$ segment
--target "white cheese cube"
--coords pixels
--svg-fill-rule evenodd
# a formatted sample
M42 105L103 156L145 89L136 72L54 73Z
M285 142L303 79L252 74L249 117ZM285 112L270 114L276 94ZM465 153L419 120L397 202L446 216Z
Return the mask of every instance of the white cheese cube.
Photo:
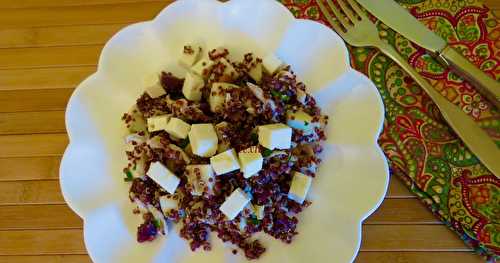
M177 210L178 206L178 201L173 199L173 197L169 197L165 195L166 196L161 196L159 199L160 206L163 213L164 214L168 214L173 208L173 210Z
M263 158L260 152L257 147L251 147L247 149L243 151L242 151L238 154L239 160L241 167L241 171L242 171L245 178L248 178L252 176L257 174L262 168L263 162Z
M151 117L147 119L147 123L148 131L151 131L149 132L164 130L167 126L168 122L170 119L171 115L167 114L168 115L164 115Z
M159 162L154 162L153 164L152 162L148 171L147 174L151 179L157 183L169 193L173 195L180 182L180 180L178 177L162 164Z
M304 201L311 185L312 179L312 177L303 174L298 172L294 172L292 181L288 195L288 198L295 201L301 205Z
M233 84L221 82L216 82L212 84L208 101L210 106L210 110L213 112L219 112L224 108L224 104L226 100L227 91L228 91L234 88L239 88L239 86Z
M256 64L249 69L248 74L255 82L260 83L262 79L262 75L263 71L262 63L257 62Z
M283 65L282 61L274 55L275 54L269 53L263 60L263 66L264 68L267 72L268 73L272 75Z
M254 205L253 206L253 212L257 218L258 220L262 220L264 217L264 208L265 208L264 206Z
M186 168L185 173L189 183L192 185L191 194L197 196L201 196L205 192L212 195L212 188L215 182L214 176L214 172L211 166L207 164L205 165L187 165Z
M185 78L185 79L182 90L183 94L188 100L195 101L200 101L202 97L202 89L204 85L204 80L199 76L190 72L187 72Z
M191 125L191 129L188 134L191 146L192 152L196 155L203 157L208 157L213 156L216 152L218 144L218 140L217 135L214 128L212 124L208 123L206 124L195 124Z
M192 161L191 160L184 150L178 146L174 144L169 144L168 147L169 148L175 151L179 152L179 153L181 157L184 161L187 165L188 164Z
M240 167L236 153L234 149L231 149L224 152L218 154L210 158L210 162L213 168L217 175L219 175L234 171L234 170L238 170Z
M239 188L235 190L231 193L231 194L220 207L219 209L221 212L225 214L228 219L229 220L233 220L247 205L250 201L250 198Z
M277 149L289 149L291 146L292 129L286 125L280 123L275 124L271 124L260 126L259 125L258 134L259 143L263 146L270 150Z
M143 79L143 83L146 88L145 87L145 92L152 98L157 98L166 94L166 90L162 87L159 76L156 74L152 74Z
M204 58L199 61L193 66L192 66L190 70L195 74L203 78L204 79L208 78L211 72L212 67L214 66L215 62L207 58Z
M191 125L178 118L172 117L168 122L164 130L168 133L176 138L183 139L187 138L189 132L191 127Z
M187 45L183 47L182 53L179 62L179 64L187 68L189 68L196 63L201 56L202 50L201 46L195 45Z
M299 111L288 111L287 114L287 125L295 129L302 130L304 134L304 135L308 135L314 132L315 128L319 127L319 123L317 122L313 122L313 117L301 110L297 110Z

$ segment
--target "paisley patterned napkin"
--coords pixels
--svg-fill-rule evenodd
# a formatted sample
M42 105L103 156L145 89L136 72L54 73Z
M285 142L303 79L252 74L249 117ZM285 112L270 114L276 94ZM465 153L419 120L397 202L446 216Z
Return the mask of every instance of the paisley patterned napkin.
M353 67L370 77L379 90L386 108L384 131L380 138L379 142L390 161L392 174L404 181L408 188L420 198L434 214L480 254L491 259L500 258L500 179L487 170L457 137L442 118L436 106L422 90L403 70L388 58L374 49L349 47L351 52L351 62ZM450 43L454 47L459 50L471 61L497 80L500 80L500 23L482 2L475 0L396 0L428 27ZM390 43L444 96L457 105L487 131L500 147L500 113L494 108L466 82L439 64L423 50L383 24L378 23L381 35ZM314 0L280 0L296 17L316 20L328 25Z

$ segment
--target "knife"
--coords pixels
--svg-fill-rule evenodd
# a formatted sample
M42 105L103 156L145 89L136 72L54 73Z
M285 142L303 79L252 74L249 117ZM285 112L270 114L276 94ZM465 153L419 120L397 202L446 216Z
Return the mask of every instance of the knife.
M487 75L450 46L440 37L432 32L395 1L389 0L382 1L372 0L355 0L359 3L367 10L385 24L411 41L424 48L440 61L443 65L449 67L462 77L467 80L498 109L500 109L500 83Z

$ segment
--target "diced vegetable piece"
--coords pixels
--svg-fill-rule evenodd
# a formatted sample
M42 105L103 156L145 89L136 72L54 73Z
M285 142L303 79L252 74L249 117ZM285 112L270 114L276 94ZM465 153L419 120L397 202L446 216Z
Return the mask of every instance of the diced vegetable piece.
M149 132L164 130L167 126L169 120L171 116L172 115L166 114L168 115L154 116L147 119L147 123L148 131L151 131Z
M312 179L312 177L303 174L298 172L294 172L292 181L288 195L288 198L295 201L301 205L304 201L311 185Z
M192 152L196 155L203 157L209 157L215 154L217 149L218 144L218 140L217 135L212 124L210 122L205 124L193 124L190 131L188 135L190 141Z
M178 139L186 139L191 128L191 125L178 118L172 117L171 117L167 124L165 128L164 128L166 132Z
M250 199L245 192L239 188L235 190L231 193L231 194L219 208L222 213L224 213L229 220L233 220L247 205L250 201Z
M229 126L229 123L224 121L225 122L221 122L216 125L215 126L215 130L217 134L218 140L219 142L217 150L217 153L219 153L223 152L227 150L231 147L230 144L229 138L225 135L225 128L226 130Z
M304 134L304 135L308 135L314 132L315 128L319 128L320 126L319 122L313 122L313 117L301 110L297 110L299 111L288 111L287 114L287 125L295 129L302 130Z
M165 195L166 196L161 196L159 199L160 206L162 211L165 215L169 213L172 209L177 210L178 206L178 201L176 200L171 196L169 197Z
M150 167L147 173L148 177L152 179L168 192L168 193L173 194L177 188L180 182L180 180L178 177L162 164L159 162L154 162L152 163L151 163Z
M125 119L127 129L128 129L130 133L145 132L147 132L147 128L146 121L142 114L139 110L136 104L130 108L130 109L126 115L129 117Z
M212 67L214 66L215 62L207 58L204 58L200 60L195 64L191 68L191 72L192 72L201 77L206 80L209 76L211 72Z
M210 158L210 162L213 168L217 175L219 175L234 171L239 169L240 167L238 160L238 158L234 149L231 149L224 152L218 154Z
M262 79L263 69L262 63L256 62L256 64L249 69L248 74L255 82L260 83Z
M189 183L192 185L191 193L192 195L201 196L206 189L208 194L212 194L212 188L215 182L214 176L214 172L210 164L203 164L201 165L190 165L186 166L186 170L185 173Z
M200 101L202 97L202 89L204 85L204 80L199 76L193 73L189 72L187 72L185 78L185 79L182 90L183 94L188 100L195 101Z
M253 205L253 210L254 208L253 212L257 218L258 220L262 220L264 217L264 208L266 207L258 205Z
M283 65L283 62L273 54L271 53L270 52L263 60L263 66L264 68L267 72L268 73L272 75Z
M182 53L179 62L183 67L189 68L195 64L199 59L201 57L202 49L200 46L196 45L187 45L183 47Z
M275 124L271 124L259 126L258 133L259 143L266 148L271 150L276 149L289 149L291 146L292 129L286 125L280 123Z
M181 157L184 161L187 165L188 164L192 161L191 160L184 150L178 146L174 144L169 144L168 147L173 150L179 152Z

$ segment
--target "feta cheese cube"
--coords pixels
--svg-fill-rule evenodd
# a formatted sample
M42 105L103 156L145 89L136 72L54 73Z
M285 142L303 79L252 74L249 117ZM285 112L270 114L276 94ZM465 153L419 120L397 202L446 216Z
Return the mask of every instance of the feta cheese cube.
M242 151L238 154L239 160L241 167L241 171L242 171L245 178L248 178L252 176L257 174L262 168L263 162L263 158L258 148L259 147L251 147L247 149Z
M174 197L163 195L165 196L161 196L159 199L160 206L163 213L165 215L169 214L169 213L173 208L173 210L177 210L178 206L178 201L173 198Z
M301 110L297 110L299 111L288 111L287 114L287 125L295 129L297 129L303 131L304 135L308 135L314 132L315 128L319 127L319 123L317 122L313 122L313 117Z
M239 88L239 86L233 84L221 82L216 82L212 84L208 101L210 106L210 110L213 112L219 112L224 108L224 104L226 100L226 96L228 91L234 88Z
M188 100L195 101L200 101L202 97L202 89L204 85L204 80L199 76L193 73L189 72L187 72L185 78L182 90L183 94Z
M272 75L283 65L282 61L274 55L275 54L269 53L263 60L263 66L267 73L271 74Z
M159 76L156 74L151 74L144 78L143 83L143 84L146 88L145 87L145 92L152 98L157 98L166 94L166 90L162 87Z
M154 181L167 191L169 193L173 195L180 182L180 180L178 177L162 164L159 162L152 162L149 169L147 175Z
M208 194L212 194L212 188L215 182L214 176L214 172L211 165L205 164L207 165L187 165L186 168L185 173L189 183L192 185L191 193L192 195L201 196L205 192Z
M244 191L239 188L235 190L231 193L231 194L220 207L219 209L221 212L225 214L228 219L229 220L233 220L247 205L250 201L250 199Z
M203 78L203 79L207 79L209 76L211 72L213 65L214 67L215 62L207 58L204 58L200 60L193 66L192 66L190 70L195 74Z
M265 208L264 206L254 205L253 206L253 212L257 218L258 220L262 220L264 217L264 208Z
M254 65L249 69L248 74L255 82L260 83L262 79L263 68L262 63L258 62L256 62L255 65Z
M292 129L286 125L280 123L275 124L271 124L259 126L258 133L259 143L263 146L270 150L277 149L289 149L291 146Z
M312 179L312 177L306 175L298 172L294 172L292 181L288 195L288 198L295 201L301 205L304 201L311 185Z
M216 152L218 144L218 140L217 135L213 126L210 122L205 124L195 124L191 125L191 129L188 134L191 146L192 152L196 155L203 157L208 157L213 156Z
M218 154L210 158L210 162L216 174L219 175L234 171L234 170L238 170L240 167L236 153L234 149L231 149L224 152Z
M187 138L189 132L191 127L191 125L178 118L172 117L171 117L166 126L164 129L165 131L176 138L183 139Z
M172 115L166 114L168 115L154 116L147 119L147 127L149 132L164 130L167 126L169 120L171 116Z
M179 62L179 64L187 68L189 68L196 63L201 56L202 52L202 48L200 46L196 45L187 45L183 47L182 53Z

